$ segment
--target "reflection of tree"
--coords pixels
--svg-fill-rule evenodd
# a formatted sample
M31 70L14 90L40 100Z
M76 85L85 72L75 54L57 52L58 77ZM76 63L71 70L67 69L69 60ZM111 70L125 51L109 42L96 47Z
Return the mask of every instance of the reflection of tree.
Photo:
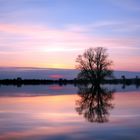
M99 85L86 85L88 86L83 85L79 87L78 95L80 96L80 99L76 101L76 110L79 114L80 115L84 114L82 115L90 122L98 122L102 123L103 122L108 122L109 110L113 108L111 101L113 98L112 93L113 95L113 89L112 91L107 89L108 88L103 88Z

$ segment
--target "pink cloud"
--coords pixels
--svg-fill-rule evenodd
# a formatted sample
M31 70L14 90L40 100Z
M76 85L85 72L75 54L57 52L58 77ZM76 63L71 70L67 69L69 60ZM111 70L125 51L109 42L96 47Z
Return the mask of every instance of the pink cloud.
M140 44L140 40L137 38L120 37L120 38L109 37L90 35L85 32L86 28L84 29L81 27L75 26L73 30L70 30L70 28L66 28L61 30L59 29L54 29L47 27L40 26L24 25L2 24L0 24L0 31L6 34L2 38L0 47L1 49L0 54L1 54L0 58L1 66L27 66L42 67L46 67L75 68L75 59L78 54L82 53L86 48L93 47L102 46L107 48L111 57L115 63L115 68L122 69L126 70L130 65L135 69L140 70L138 67L139 65L138 61L135 62L134 56L139 58L139 56L135 56L140 49L135 47ZM130 60L132 63L131 65L126 62ZM17 39L19 36L18 41L10 41L16 39ZM3 50L2 48L5 46L7 49ZM128 59L119 59L123 57ZM130 58L130 54L132 55ZM134 62L131 61L134 60Z
M49 75L49 78L60 79L58 78L63 78L63 76L58 74L52 74L54 75Z

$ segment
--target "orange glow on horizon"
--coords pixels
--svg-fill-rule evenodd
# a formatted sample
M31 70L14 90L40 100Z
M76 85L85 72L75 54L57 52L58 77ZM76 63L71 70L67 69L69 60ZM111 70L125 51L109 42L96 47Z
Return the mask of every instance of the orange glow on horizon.
M69 29L58 29L46 27L31 25L27 25L19 24L15 25L11 24L0 24L0 30L6 34L10 34L12 39L12 37L16 39L17 36L22 36L28 38L19 41L11 42L5 38L6 40L5 44L8 48L0 50L0 67L26 67L49 68L71 69L75 69L75 60L78 55L83 53L86 48L93 47L102 46L107 48L109 52L110 57L114 62L115 66L112 67L116 70L140 71L140 66L138 61L137 61L140 57L137 52L139 52L139 48L133 47L135 44L139 44L139 40L136 38L120 38L97 36L95 34L91 35L88 35L82 32L73 31Z

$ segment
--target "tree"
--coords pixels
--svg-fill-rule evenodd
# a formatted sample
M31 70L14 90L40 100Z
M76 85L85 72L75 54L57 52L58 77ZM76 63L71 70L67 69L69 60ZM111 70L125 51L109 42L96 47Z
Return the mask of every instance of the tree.
M101 47L98 47L94 48L90 48L86 50L85 51L82 55L78 55L77 59L76 60L77 64L78 62L77 69L81 70L80 71L80 73L79 73L77 78L80 79L89 80L93 83L97 82L98 80L99 84L104 78L112 76L112 71L110 66L112 65L112 61L108 59L108 55L106 51L108 51L105 48Z

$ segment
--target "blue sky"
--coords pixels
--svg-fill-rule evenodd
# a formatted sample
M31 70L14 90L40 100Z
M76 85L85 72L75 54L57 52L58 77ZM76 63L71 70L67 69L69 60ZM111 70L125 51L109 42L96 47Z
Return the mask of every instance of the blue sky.
M140 46L139 48L140 40L139 42L140 34L140 0L0 0L0 34L1 38L0 49L1 56L0 57L0 62L1 66L17 66L21 67L24 66L41 67L74 68L75 62L74 60L77 55L82 52L89 47L102 46L106 47L115 63L114 68L122 70L132 70L139 71L140 65L136 60L140 58ZM66 56L68 57L68 61L63 61ZM9 62L8 56L11 58ZM37 62L33 62L34 59Z
M122 21L126 22L126 21L130 22L131 21L139 22L140 2L139 0L11 0L0 0L1 5L0 7L1 15L0 13L1 18L1 22L20 23L34 23L34 22L42 24L50 24L50 26L57 27L57 26L62 27L68 24L90 24L94 22L111 21L118 21L118 22Z

